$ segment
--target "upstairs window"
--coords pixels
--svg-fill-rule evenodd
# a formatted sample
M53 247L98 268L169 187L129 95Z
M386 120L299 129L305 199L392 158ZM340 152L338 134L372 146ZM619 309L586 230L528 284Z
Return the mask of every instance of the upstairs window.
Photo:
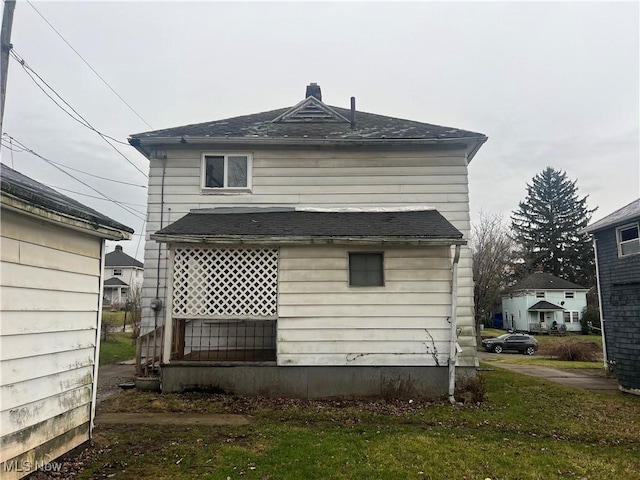
M536 298L541 299L547 298L544 291L537 291L536 294Z
M565 291L565 299L574 299L575 297L575 293L571 291L567 291L566 293Z
M349 253L349 286L384 286L383 261L383 253Z
M203 154L202 179L202 189L211 191L224 189L231 190L247 190L251 188L251 166L252 160L250 155L244 154Z
M619 227L616 231L617 235L619 257L623 257L640 253L640 242L639 227L637 223L636 224Z
M122 270L120 269L114 269L113 271L113 275L116 276L122 276Z

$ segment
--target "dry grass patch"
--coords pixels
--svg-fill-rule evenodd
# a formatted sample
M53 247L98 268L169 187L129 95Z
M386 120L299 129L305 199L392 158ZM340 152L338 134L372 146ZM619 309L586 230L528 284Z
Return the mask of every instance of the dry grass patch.
M551 344L542 345L539 351L541 355L557 360L566 361L595 362L599 360L602 354L602 350L600 346L593 342L586 342L573 338L567 338Z

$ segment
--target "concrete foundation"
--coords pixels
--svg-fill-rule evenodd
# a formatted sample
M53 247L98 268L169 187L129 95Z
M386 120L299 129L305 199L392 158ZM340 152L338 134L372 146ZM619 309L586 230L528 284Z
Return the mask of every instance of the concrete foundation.
M448 367L372 367L368 366L280 367L270 364L264 365L223 365L204 362L182 362L163 365L161 372L161 388L163 393L167 393L198 389L207 390L216 390L243 395L255 395L277 397L309 398L338 397L370 397L428 399L446 396L448 389ZM458 376L475 375L475 368L458 368Z

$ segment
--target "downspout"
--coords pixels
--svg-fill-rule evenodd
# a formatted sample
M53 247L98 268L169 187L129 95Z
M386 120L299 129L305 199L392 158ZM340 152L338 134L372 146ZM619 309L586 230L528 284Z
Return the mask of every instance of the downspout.
M457 403L454 396L455 386L455 368L457 357L457 297L458 275L458 264L460 257L461 246L456 244L452 267L451 311L451 330L449 350L449 360L448 364L449 372L449 399L452 404Z
M600 280L598 255L597 246L597 241L594 234L593 239L593 246L595 259L596 277L597 284L598 288L598 294L599 308L601 327L601 331L603 350L603 355L604 367L606 374L610 373L609 363L608 362L606 345L605 332L605 320L603 315L603 311L602 294L600 286Z
M161 185L161 200L160 223L160 229L163 229L164 209L164 194L166 170L167 158L166 152L162 154L163 167ZM158 248L157 271L156 294L155 298L156 302L159 300L160 282L160 268L162 248L162 244L158 242ZM158 315L161 308L157 308L160 304L156 303L156 308L152 307L154 312L154 330L158 328ZM156 156L158 156L158 152L156 149Z

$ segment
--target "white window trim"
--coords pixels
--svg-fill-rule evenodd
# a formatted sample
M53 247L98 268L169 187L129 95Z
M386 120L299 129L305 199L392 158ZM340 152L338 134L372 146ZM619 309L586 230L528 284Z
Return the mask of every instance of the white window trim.
M201 193L209 194L224 193L237 193L250 192L252 189L252 174L253 158L251 153L241 152L203 152L201 156L201 162L200 183ZM228 160L228 156L243 156L247 157L247 186L243 187L230 187L226 186L220 187L206 187L206 156L220 156L224 157L224 183L227 184Z
M618 257L620 258L625 257L629 257L635 255L639 255L640 252L625 254L622 253L622 245L627 243L636 242L640 242L640 224L637 222L632 223L620 226L616 228L616 239L618 251ZM635 226L639 233L639 238L625 241L621 241L621 237L620 234L621 230L624 230Z
M580 323L580 312L578 311L570 310L566 310L563 314L563 321L566 323ZM568 313L569 315L569 321L567 322L564 318L564 314L565 314Z

